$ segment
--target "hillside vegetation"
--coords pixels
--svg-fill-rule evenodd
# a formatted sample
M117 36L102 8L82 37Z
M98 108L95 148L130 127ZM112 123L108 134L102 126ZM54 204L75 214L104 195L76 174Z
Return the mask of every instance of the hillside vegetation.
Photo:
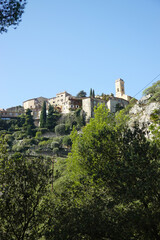
M11 239L16 240L120 240L160 240L160 234L160 133L160 116L159 105L150 113L148 118L150 122L148 130L152 135L151 139L147 137L145 126L133 121L130 126L131 118L139 116L142 111L144 115L146 107L152 103L159 103L159 99L155 97L159 89L159 81L144 93L151 96L144 102L137 102L133 98L127 107L113 115L102 105L95 109L95 117L85 126L84 115L80 110L65 116L57 116L53 111L47 126L43 120L43 128L35 128L30 112L18 119L6 122L0 120L0 215L0 239L5 240ZM140 112L135 113L134 108L138 108Z

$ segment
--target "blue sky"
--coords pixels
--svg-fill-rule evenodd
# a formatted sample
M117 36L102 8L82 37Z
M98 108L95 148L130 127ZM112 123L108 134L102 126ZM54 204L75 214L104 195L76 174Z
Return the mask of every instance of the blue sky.
M133 96L151 81L156 76L160 73L160 0L49 0L45 1L39 0L28 0L24 15L22 17L22 21L16 30L9 28L8 33L4 33L0 35L0 84L1 88L0 97L0 108L6 108L18 105L22 105L23 101L32 98L41 96L50 98L63 91L67 91L74 96L81 90L85 91L89 94L90 88L94 89L96 94L107 93L115 93L115 79L122 78L125 82L125 86L126 94ZM139 99L141 94L135 96ZM160 80L160 77L154 81Z

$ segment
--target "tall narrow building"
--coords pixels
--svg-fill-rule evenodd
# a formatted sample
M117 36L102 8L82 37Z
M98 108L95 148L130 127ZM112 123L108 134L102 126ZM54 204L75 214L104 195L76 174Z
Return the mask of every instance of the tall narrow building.
M120 78L116 80L115 83L116 93L116 97L121 98L125 93L124 84L124 80Z
M127 95L125 95L124 80L120 78L115 81L116 96L117 98L121 98L126 100L129 101L130 101L131 97Z

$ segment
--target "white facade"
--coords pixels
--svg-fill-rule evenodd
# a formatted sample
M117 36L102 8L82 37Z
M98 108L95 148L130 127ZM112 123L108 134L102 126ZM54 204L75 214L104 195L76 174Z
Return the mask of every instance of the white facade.
M48 100L50 104L54 106L55 108L60 110L63 113L69 113L70 106L69 105L69 98L71 95L65 91L66 92L59 93L55 95L57 96Z

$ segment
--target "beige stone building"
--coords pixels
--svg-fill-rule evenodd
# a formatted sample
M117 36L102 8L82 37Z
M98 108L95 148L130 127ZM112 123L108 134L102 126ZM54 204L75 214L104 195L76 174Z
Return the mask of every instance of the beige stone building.
M47 104L47 106L50 104L54 106L54 108L63 114L65 114L69 113L73 110L75 110L78 108L82 108L86 115L86 119L87 121L92 117L94 116L94 107L95 107L99 104L105 104L105 105L110 111L114 113L117 111L117 107L125 107L129 102L131 98L131 97L125 94L124 81L120 78L115 81L115 89L116 95L115 97L110 95L107 100L103 100L101 96L97 96L94 98L87 97L83 98L78 98L73 96L67 92L66 91L56 94L56 97L55 97L48 99L43 97L35 98L28 100L22 103L25 111L29 107L32 111L33 117L35 120L37 125L39 121L40 117L41 110L44 100Z
M65 91L65 92L60 93L56 94L56 97L50 98L48 101L50 104L54 106L54 108L58 110L63 114L69 113L72 110L74 110L78 108L82 107L82 100L81 98L77 98L73 96Z
M125 94L124 81L124 80L120 78L116 80L115 83L116 93L116 97L119 98L129 101L130 101L132 97L129 96Z
M28 108L32 110L32 113L35 123L36 126L39 126L40 116L41 111L43 103L46 102L48 108L48 99L43 97L37 97L39 98L35 98L24 101L23 104L23 105L25 112Z
M106 101L101 99L88 97L89 98L84 98L82 101L82 108L86 115L86 121L87 121L94 116L94 108L98 106L98 104L105 104L106 108L107 107L107 103Z
M67 113L68 98L72 95L65 91L57 94L56 93L56 97L51 98L48 100L49 104L53 105L54 107L54 108L63 113Z
M41 108L43 104L44 100L47 104L48 103L48 99L43 97L37 97L39 98L35 98L24 101L23 104L24 110L28 109L28 108L32 110L32 109Z
M111 111L109 112L115 113L119 107L123 108L128 105L129 102L127 100L119 98L112 96L110 96L108 101L102 100L103 99L93 98L86 98L82 100L82 108L84 111L86 115L86 121L87 121L94 116L94 108L98 106L99 104L103 104Z
M110 112L114 113L116 112L118 108L122 108L126 107L131 99L131 97L127 95L125 95L124 81L121 79L119 79L115 81L116 97L115 97L111 95L109 96L107 102L106 100L102 100L102 98L101 96L97 96L94 98L86 98L82 99L82 108L86 114L86 121L87 121L92 117L94 116L94 107L97 107L99 103L100 104L104 104L110 111Z
M5 109L0 109L0 118L5 119L12 119L16 118L24 113L24 108L21 106L15 106L17 107L13 107Z

